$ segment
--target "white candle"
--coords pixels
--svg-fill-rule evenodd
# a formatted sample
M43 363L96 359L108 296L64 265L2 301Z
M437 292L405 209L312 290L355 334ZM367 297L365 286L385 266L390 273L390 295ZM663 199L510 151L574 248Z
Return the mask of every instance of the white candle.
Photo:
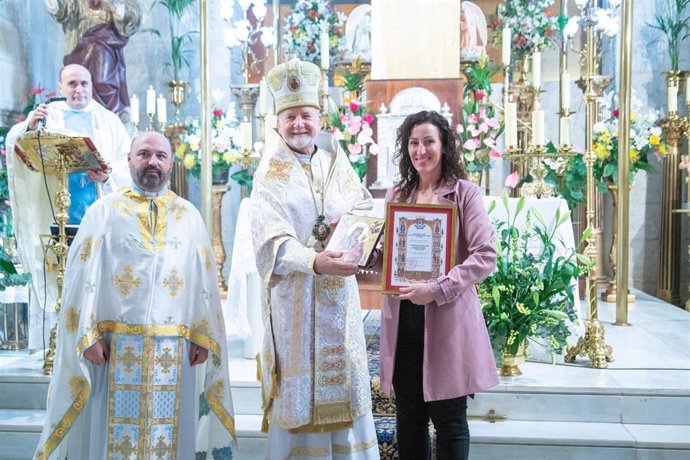
M320 45L321 55L321 70L329 70L329 35L326 27L323 27L321 31Z
M135 125L139 123L139 113L140 109L139 100L135 93L130 98L130 121Z
M267 93L268 91L266 82L265 77L260 80L259 97L259 113L261 116L265 116L267 112L267 101L268 97Z
M517 104L514 102L507 102L505 106L505 111L504 115L505 121L506 143L508 147L517 147Z
M688 75L686 79L685 92L685 98L686 104L690 105L690 75ZM690 194L690 187L688 187L689 191Z
M243 151L247 151L247 150L251 151L252 147L252 130L250 122L246 121L240 123L241 147Z
M544 112L541 110L536 110L532 112L532 145L537 146L544 146Z
M166 106L167 102L161 93L157 100L157 117L159 124L163 125L163 124L167 123L167 111Z
M570 145L570 117L560 117L560 145Z
M541 83L541 53L537 51L533 53L532 60L532 72L533 86L539 88Z
M570 79L568 71L564 71L561 76L561 108L567 113L570 109Z
M502 63L506 66L510 65L511 59L511 29L507 27L504 27L502 33Z
M668 112L673 113L677 112L677 108L678 86L671 86L666 89L668 90L667 94Z
M154 115L156 108L156 93L152 86L150 85L146 93L147 98L146 99L146 113L149 115Z

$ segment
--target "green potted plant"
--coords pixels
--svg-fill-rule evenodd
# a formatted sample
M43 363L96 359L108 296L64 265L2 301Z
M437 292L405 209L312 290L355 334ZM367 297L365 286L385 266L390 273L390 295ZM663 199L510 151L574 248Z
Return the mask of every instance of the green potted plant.
M525 197L519 199L512 215L507 196L505 192L500 200L505 209L507 217L506 221L495 221L496 230L497 266L493 273L479 285L480 301L494 351L499 367L507 359L518 355L528 338L550 350L553 359L568 345L567 340L570 335L569 323L577 321L576 304L580 300L574 298L572 286L579 275L591 265L589 259L572 248L565 248L555 235L558 228L569 220L569 212L563 215L557 210L554 227L550 229L538 212L532 208L525 210ZM494 200L489 209L490 216L499 200ZM580 241L580 246L586 239L591 231L587 230ZM524 210L524 225L519 219Z
M189 7L197 2L195 0L160 0L157 2L168 10L168 22L170 38L170 56L171 60L168 64L172 69L173 82L180 82L180 70L185 66L190 66L189 56L192 52L191 46L194 34L198 34L198 31L189 31L182 33L180 29L181 18ZM153 32L160 36L158 31Z
M671 71L676 73L679 69L679 63L680 45L688 36L690 32L690 0L663 0L655 16L653 23L648 23L649 26L661 32L665 37L668 43L668 51L671 63Z

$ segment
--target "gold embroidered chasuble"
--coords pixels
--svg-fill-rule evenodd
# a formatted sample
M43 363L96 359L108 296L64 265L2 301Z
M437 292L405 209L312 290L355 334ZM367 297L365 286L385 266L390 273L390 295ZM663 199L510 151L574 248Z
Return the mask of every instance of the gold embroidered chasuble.
M96 201L88 210L68 254L65 283L59 326L55 371L49 391L47 418L35 458L81 458L94 449L84 444L96 441L81 438L95 417L107 418L107 432L92 434L102 439L101 456L108 459L177 458L183 438L191 442L196 453L206 452L208 457L230 459L235 445L235 435L224 327L214 259L207 233L198 211L188 202L169 191L151 199L129 188ZM83 352L101 337L111 344L107 368L93 365L84 359ZM188 353L190 341L210 350L206 363L190 368Z
M371 196L358 179L345 154L330 134L322 133L317 137L318 151L304 167L278 134L273 130L268 136L265 152L255 174L252 198L252 232L258 270L263 280L263 314L265 333L260 361L265 421L296 432L316 432L336 430L351 426L353 420L371 410L370 388L358 291L355 277L320 276L313 272L316 238L311 234L318 215L324 215L326 224L352 210L366 211L372 208ZM279 247L290 240L299 244L290 246L292 252L283 254L283 262L292 269L283 276L274 273Z

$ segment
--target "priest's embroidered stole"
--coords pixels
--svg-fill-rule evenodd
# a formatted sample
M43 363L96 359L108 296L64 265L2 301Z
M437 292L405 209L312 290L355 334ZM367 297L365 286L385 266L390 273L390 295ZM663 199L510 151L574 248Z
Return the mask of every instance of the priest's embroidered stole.
M119 460L149 458L175 460L177 452L177 422L179 414L182 364L184 345L184 339L177 336L149 336L113 333L110 361L108 416L108 459Z

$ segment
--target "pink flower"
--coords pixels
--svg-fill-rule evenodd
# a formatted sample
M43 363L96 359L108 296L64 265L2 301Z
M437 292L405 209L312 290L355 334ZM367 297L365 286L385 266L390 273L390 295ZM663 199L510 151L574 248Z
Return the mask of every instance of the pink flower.
M489 128L487 124L483 122L479 125L479 127L478 128L480 132L485 133L487 133L489 130Z
M378 144L374 143L371 143L369 147L369 153L372 155L376 155L378 154L380 149L379 148Z
M39 95L46 89L38 87L37 87L33 87L31 91L33 95Z
M4 204L7 206L11 206L9 205L11 204L9 200L4 200Z
M479 116L481 119L485 119L486 117L486 109L485 107L481 107L479 111Z
M497 129L499 126L499 122L498 117L496 117L492 118L486 119L486 124L490 127L494 129Z
M349 107L352 112L356 112L358 111L360 107L358 103L353 101L354 102L351 102Z
M456 131L458 134L462 134L464 131L464 126L461 124L457 124L456 127Z
M513 172L513 173L506 177L504 186L511 188L511 189L516 187L519 182L520 177L517 171Z
M467 119L468 123L476 124L479 120L476 114L470 114Z
M336 141L339 141L344 139L344 136L342 132L337 128L333 128L332 132Z
M480 90L481 91L476 91L474 92L474 96L475 100L479 101L483 100L484 96L484 92Z
M361 117L357 116L350 118L347 128L348 133L351 135L357 135L361 128Z
M469 150L475 150L480 144L481 143L477 140L479 139L471 138L464 142L463 147L464 149Z
M501 154L497 151L492 149L490 152L490 156L494 158L501 158Z
M214 109L213 111L213 115L216 117L220 117L224 114L223 113L222 109Z
M483 144L488 147L492 149L496 148L495 147L495 139L489 137L483 140Z
M351 155L359 155L362 151L362 145L358 143L352 143L348 145L348 149Z
M56 92L54 91L52 91L46 94L45 95L46 99L49 99L55 96L56 96Z
M367 113L364 117L363 119L365 123L369 124L373 123L374 119L374 117L371 113Z

